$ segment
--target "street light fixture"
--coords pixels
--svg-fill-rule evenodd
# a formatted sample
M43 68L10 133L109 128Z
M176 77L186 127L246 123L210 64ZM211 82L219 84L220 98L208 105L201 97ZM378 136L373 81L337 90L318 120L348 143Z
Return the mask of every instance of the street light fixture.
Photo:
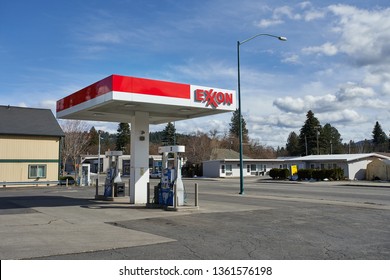
M257 37L262 36L266 36L273 37L279 40L283 41L287 41L286 37L272 35L270 34L261 33L253 36L245 40L241 41L237 41L237 54L238 76L238 101L239 123L239 144L240 166L240 193L238 194L244 194L243 173L243 145L242 124L241 103L240 77L240 45L241 45Z

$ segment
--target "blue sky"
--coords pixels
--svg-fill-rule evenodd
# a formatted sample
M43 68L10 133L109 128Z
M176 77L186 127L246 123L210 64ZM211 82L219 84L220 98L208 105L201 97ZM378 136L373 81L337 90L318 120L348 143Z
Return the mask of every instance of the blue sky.
M233 89L237 89L237 64L236 43L259 33L268 33L289 38L286 43L264 35L241 45L241 78L242 110L251 138L273 147L284 146L290 131L298 132L305 120L307 111L312 110L323 126L328 123L337 128L345 142L369 139L377 120L387 134L390 129L390 6L388 0L354 1L322 1L201 0L195 1L153 0L119 0L103 1L2 0L0 6L0 104L54 109L57 100L109 75L117 74ZM207 132L216 128L222 136L228 129L231 114L223 114L216 117L176 122L177 131L183 133ZM97 129L116 131L117 123L93 123ZM150 127L152 131L162 129L164 125Z

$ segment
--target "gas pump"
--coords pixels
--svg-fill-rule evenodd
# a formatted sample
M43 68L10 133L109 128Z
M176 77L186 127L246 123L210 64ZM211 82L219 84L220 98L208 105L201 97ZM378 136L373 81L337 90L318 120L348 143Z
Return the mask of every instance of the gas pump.
M79 166L79 170L80 186L89 186L91 181L90 177L90 165L88 164L82 164L80 165Z
M105 180L104 197L114 197L115 192L113 191L114 185L114 183L122 182L121 181L119 170L119 166L118 162L119 160L119 156L122 156L123 152L121 151L108 151L104 153L107 158L108 156L109 162L108 160L109 164L107 171L106 179Z
M163 146L158 148L158 152L162 154L162 172L160 184L159 204L173 206L176 198L176 205L180 206L184 205L184 200L185 192L181 174L182 163L182 159L179 154L185 152L185 146ZM169 154L173 154L173 164L170 164L169 159Z

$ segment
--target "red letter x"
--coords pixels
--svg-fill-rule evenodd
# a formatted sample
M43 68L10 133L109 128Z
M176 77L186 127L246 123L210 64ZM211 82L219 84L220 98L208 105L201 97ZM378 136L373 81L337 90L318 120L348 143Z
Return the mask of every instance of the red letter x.
M207 101L206 107L210 105L211 105L215 108L219 107L218 106L218 104L216 102L215 98L216 92L213 92L213 89L208 90L210 91L203 91L207 94L206 95L204 99L206 101Z

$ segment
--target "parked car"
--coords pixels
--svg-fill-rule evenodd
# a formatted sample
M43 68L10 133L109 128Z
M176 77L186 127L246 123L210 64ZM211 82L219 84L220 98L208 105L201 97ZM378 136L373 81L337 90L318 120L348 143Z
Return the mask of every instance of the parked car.
M75 183L75 181L73 177L71 176L63 176L59 178L59 185L66 185L68 179L68 185L74 185Z
M154 172L150 173L150 178L161 178L161 172L157 171L159 172Z

